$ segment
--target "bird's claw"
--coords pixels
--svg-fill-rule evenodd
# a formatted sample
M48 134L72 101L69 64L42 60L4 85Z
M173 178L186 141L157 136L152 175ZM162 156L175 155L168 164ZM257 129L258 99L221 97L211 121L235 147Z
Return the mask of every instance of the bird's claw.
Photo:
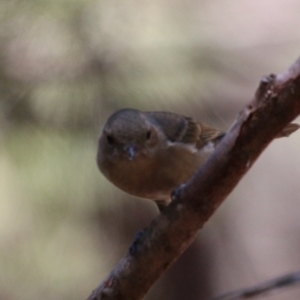
M171 198L172 202L179 199L182 189L185 187L185 184L181 184L181 185L176 188L176 189L172 191L171 196Z

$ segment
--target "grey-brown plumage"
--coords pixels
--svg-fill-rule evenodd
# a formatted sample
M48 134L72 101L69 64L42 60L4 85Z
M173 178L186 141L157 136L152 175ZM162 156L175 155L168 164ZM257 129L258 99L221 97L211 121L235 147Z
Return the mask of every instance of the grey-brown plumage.
M115 185L122 190L134 196L154 200L161 207L169 203L171 192L178 186L186 182L213 151L217 143L221 140L225 133L210 127L191 118L168 112L143 112L133 109L125 109L115 112L107 121L99 139L97 161L100 171ZM298 129L298 124L291 124L286 127L281 136L286 136Z

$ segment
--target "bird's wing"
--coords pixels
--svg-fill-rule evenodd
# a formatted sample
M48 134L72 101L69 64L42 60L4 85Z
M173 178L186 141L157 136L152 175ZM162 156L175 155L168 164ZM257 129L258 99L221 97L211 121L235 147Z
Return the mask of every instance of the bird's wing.
M199 148L206 144L207 142L211 141L215 141L219 139L224 134L218 130L210 127L202 123L198 122L192 118L172 113L166 112L145 112L145 114L153 120L161 129L165 134L168 139L172 142L179 142L189 144L195 144Z

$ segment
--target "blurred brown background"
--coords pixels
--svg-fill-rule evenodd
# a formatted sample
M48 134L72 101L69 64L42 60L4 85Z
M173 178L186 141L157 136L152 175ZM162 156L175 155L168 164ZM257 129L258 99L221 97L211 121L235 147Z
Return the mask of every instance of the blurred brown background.
M0 299L84 299L126 252L135 233L147 225L158 213L155 205L149 201L134 199L118 190L105 180L96 168L95 159L98 135L106 118L116 109L130 107L146 110L167 110L192 116L223 129L228 128L241 108L251 99L262 75L285 70L300 54L300 2L295 0L213 1L153 0L149 1L91 0L38 0L15 1L0 0L0 263ZM185 254L158 282L151 290L146 299L198 300L230 290L251 285L300 268L300 133L296 132L291 138L274 141L251 170L200 233L198 239ZM300 289L293 289L271 299L299 299Z

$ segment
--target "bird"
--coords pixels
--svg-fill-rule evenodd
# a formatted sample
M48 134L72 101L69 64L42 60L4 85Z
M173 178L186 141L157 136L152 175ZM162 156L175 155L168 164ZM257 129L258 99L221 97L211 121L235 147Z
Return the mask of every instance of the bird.
M98 141L97 158L97 164L100 171L112 184L130 195L155 201L155 202L162 213L171 201L171 194L177 187L187 182L212 153L218 144L226 134L226 132L216 129L198 121L193 118L170 112L160 111L141 111L136 109L126 108L115 111L107 120ZM289 123L277 137L288 136L299 128L299 124Z

